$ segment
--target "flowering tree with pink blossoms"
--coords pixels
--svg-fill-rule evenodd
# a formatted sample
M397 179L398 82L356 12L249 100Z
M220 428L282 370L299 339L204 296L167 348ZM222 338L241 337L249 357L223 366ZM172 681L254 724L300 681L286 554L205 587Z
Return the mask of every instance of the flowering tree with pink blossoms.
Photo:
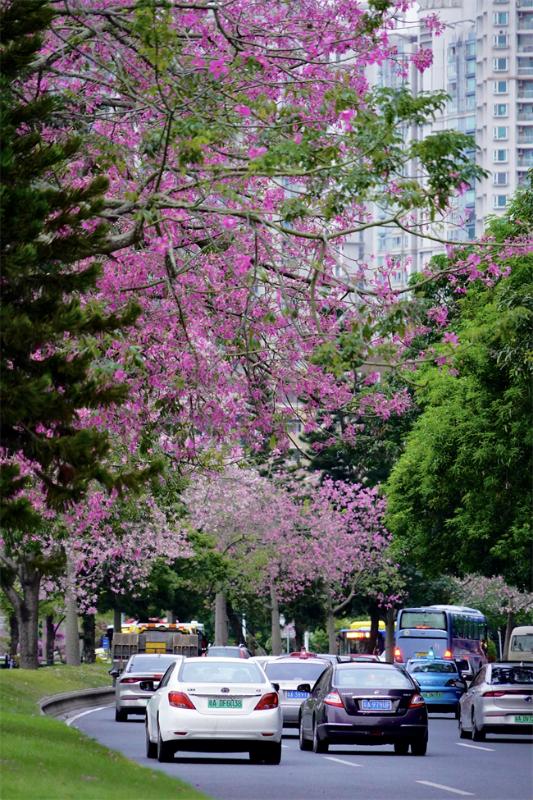
M217 549L226 556L227 569L225 579L216 587L215 608L215 644L227 644L226 595L233 584L237 583L237 591L252 591L265 598L265 603L270 606L273 653L281 652L279 613L279 601L296 594L312 580L312 569L300 507L287 491L258 474L257 470L228 467L222 472L196 477L182 497L188 508L191 524L214 537Z
M106 432L120 444L120 466L126 475L162 453L173 466L209 464L246 445L254 451L284 440L285 423L301 413L307 419L354 402L350 382L316 355L325 344L335 350L342 331L371 331L361 337L361 360L367 361L384 340L377 323L396 300L387 271L372 271L364 264L347 262L342 249L347 238L378 224L419 232L417 214L431 218L446 210L449 199L480 173L465 154L470 138L448 131L405 145L401 125L420 123L441 108L445 98L370 88L365 69L389 60L401 72L407 68L390 37L410 3L405 0L333 0L190 2L103 0L97 3L10 0L3 9L24 20L43 8L50 17L45 38L23 75L6 72L13 98L50 108L42 123L32 121L32 136L39 132L39 152L55 152L65 135L80 134L78 146L37 177L41 191L69 203L44 219L45 238L37 233L24 245L47 257L67 257L56 295L81 307L96 300L110 317L91 315L90 331L81 324L52 330L45 325L27 339L26 351L5 350L5 373L14 379L21 369L41 370L47 392L70 398L69 433L87 443L91 432ZM69 462L60 412L51 408L44 418L12 419L5 430L9 459L31 458L37 479L63 498L81 499L93 475L109 486L113 455L107 444L85 450L81 473ZM74 376L53 366L65 354L64 363L90 365L101 392L71 392ZM375 414L405 407L405 397L376 397L369 402ZM97 276L92 257L104 258L96 290L85 297L82 276ZM67 247L72 229L82 236L83 246L74 253ZM413 62L421 71L430 63L429 52L414 54ZM15 113L13 124L27 146L29 133ZM370 209L375 200L388 210L385 221ZM120 316L132 297L138 309ZM483 271L484 261L463 267ZM8 66L12 40L5 40Z
M456 601L479 609L490 617L497 624L505 624L505 635L502 657L507 659L512 629L515 625L516 617L521 614L531 615L533 611L533 593L521 590L507 583L501 575L489 577L477 574L470 574L462 578L453 578L454 589L453 590Z
M383 523L385 503L376 489L328 479L313 492L313 496L303 505L309 538L308 556L320 592L324 599L330 653L338 652L335 630L335 616L347 609L358 592L364 594L370 576L380 571L386 558L390 536Z

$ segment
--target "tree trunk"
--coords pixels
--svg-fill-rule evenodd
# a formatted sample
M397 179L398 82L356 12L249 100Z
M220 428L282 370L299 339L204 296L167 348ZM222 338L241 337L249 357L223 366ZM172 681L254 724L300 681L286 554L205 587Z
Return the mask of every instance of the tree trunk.
M65 626L65 653L67 665L75 666L79 666L81 662L80 657L80 647L78 623L78 609L75 594L75 581L74 566L67 554L67 583L65 595L65 609L66 613Z
M332 654L337 654L338 648L337 638L335 628L335 618L331 596L328 596L326 611L326 629L328 637L328 652Z
M9 644L9 653L12 658L14 658L18 652L19 642L19 629L17 616L15 612L14 612L9 615L9 633L10 637Z
M52 666L54 663L55 635L54 619L52 614L48 614L45 619L46 641L45 657L47 666Z
M386 610L386 661L389 663L394 663L394 632L395 612L393 608L391 608Z
M379 630L379 612L377 608L372 608L370 614L371 619L370 634L370 639L368 640L368 644L367 653L374 653L377 646L377 641Z
M223 592L217 592L215 598L215 645L224 646L228 644L228 623L227 614L226 597Z
M122 615L119 609L115 608L113 614L114 614L113 629L113 635L116 633L121 633L122 623Z
M504 648L503 661L507 660L509 656L509 651L511 635L512 631L515 626L515 616L513 612L509 612L507 616L504 644Z
M39 593L41 577L40 572L27 563L22 563L18 569L18 578L21 588L21 594L14 588L14 573L1 585L13 607L17 621L20 653L19 664L22 669L37 669L39 665L38 654L38 621Z
M272 584L270 588L271 604L271 645L272 655L281 655L282 651L282 647L280 623L279 601L274 587Z
M84 614L82 618L83 651L82 656L83 663L95 663L96 659L95 648L95 616L92 614Z

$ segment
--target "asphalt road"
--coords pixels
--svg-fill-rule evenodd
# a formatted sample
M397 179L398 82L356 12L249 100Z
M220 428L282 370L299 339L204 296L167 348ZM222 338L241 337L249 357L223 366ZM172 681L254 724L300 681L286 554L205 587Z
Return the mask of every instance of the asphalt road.
M362 747L332 746L327 756L299 751L296 730L284 730L282 763L278 766L251 765L246 754L215 755L196 753L176 754L174 764L162 764L145 758L144 720L139 717L120 724L114 721L114 709L110 707L87 713L73 720L72 724L110 748L117 750L140 764L162 770L191 784L217 800L423 800L442 800L462 797L483 800L531 800L533 796L533 737L489 736L484 743L464 742L458 738L456 722L451 715L430 715L428 754L424 757L396 756L391 747Z

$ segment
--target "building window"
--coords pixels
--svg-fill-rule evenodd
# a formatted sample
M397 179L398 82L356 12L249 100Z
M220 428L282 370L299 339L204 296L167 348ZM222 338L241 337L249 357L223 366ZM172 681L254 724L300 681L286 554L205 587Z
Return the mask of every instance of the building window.
M496 163L507 163L508 159L508 149L498 149L494 150L493 157L493 161Z
M467 93L471 93L475 92L476 88L476 81L475 77L467 77L466 82L466 91Z
M508 140L508 126L496 126L493 130L493 136L494 140Z
M509 38L507 34L495 34L493 37L493 44L494 48L499 49L504 49L508 48L509 44Z
M504 103L499 103L494 105L494 110L493 112L495 117L508 117L508 104Z
M476 100L475 95L471 94L467 95L466 94L466 99L465 106L466 110L471 111L475 109L476 105Z
M507 72L509 67L508 66L509 63L508 58L504 57L493 58L493 70L496 72Z
M476 41L474 40L468 40L466 44L466 58L475 58L476 54Z
M507 195L503 194L493 195L493 208L498 209L502 209L506 207L507 203Z
M500 81L495 81L494 84L494 93L497 94L504 94L508 93L508 84L507 80L502 80Z
M496 186L504 186L508 185L508 172L495 172L493 175L493 184Z
M495 26L507 26L509 23L509 11L504 11L502 12L498 11L493 13L493 22Z

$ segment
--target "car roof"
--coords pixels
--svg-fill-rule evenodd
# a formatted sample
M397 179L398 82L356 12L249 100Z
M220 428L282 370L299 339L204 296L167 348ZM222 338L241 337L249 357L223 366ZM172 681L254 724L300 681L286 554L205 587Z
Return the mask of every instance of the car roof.
M238 657L224 656L214 656L209 659L209 663L212 664L219 662L226 663L230 662L238 664L246 663L252 659L243 659ZM201 657L190 657L186 659L188 663L196 663L194 662L206 663L205 655Z
M151 659L156 658L166 658L181 659L185 656L181 654L165 653L135 653L130 656L130 660L135 659L143 659L147 658Z
M430 658L412 658L408 659L408 663L440 663L451 664L457 666L454 659Z
M301 662L327 665L331 663L329 659L311 656L301 657L280 656L274 660L268 662L269 664L276 663L293 664L297 665L301 664Z
M371 669L388 670L393 669L398 671L405 672L404 668L400 665L377 661L348 661L339 663L334 667L337 669Z

